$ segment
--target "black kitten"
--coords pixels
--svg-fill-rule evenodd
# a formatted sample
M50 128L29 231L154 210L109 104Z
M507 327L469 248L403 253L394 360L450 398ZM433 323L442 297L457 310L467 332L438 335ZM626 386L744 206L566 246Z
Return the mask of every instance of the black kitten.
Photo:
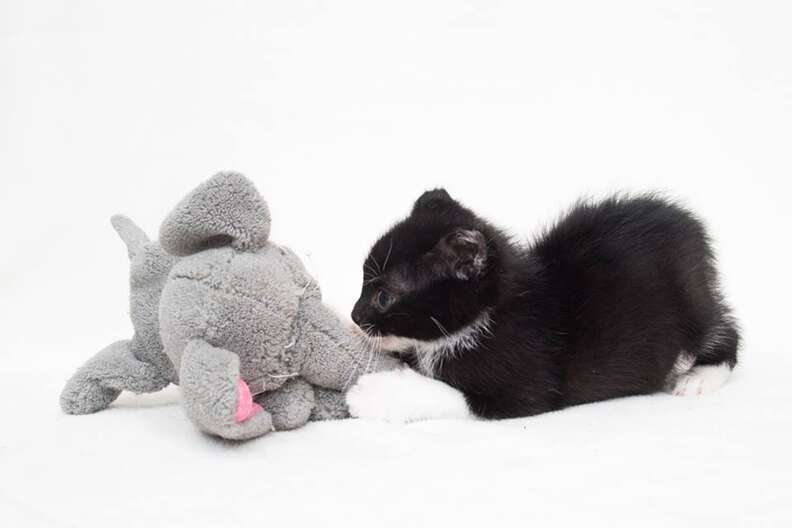
M702 393L716 388L725 381L737 361L738 332L718 289L714 259L704 227L690 212L657 197L612 198L599 203L581 203L529 247L519 246L501 231L452 199L442 188L422 194L409 217L397 224L375 244L366 262L362 292L351 318L370 335L380 336L386 349L404 351L419 371L461 390L470 409L479 416L496 418L532 415L586 402L666 390L681 394Z

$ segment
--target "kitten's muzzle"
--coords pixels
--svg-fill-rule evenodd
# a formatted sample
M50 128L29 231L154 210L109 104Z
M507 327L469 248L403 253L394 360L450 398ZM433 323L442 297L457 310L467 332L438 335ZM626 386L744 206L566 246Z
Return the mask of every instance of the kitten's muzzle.
M370 309L367 302L365 302L361 297L356 303L352 311L351 316L353 322L359 326L367 322L368 317L368 313Z

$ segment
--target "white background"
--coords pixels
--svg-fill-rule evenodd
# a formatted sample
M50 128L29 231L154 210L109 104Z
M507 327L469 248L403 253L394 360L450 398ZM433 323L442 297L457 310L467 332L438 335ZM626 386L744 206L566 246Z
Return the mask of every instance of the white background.
M500 525L779 526L792 520L789 316L789 179L792 174L792 14L789 2L481 1L98 2L0 0L0 125L0 522L7 526L259 526L273 523L388 526ZM361 262L370 245L427 188L443 185L458 199L527 239L577 198L619 190L663 190L694 208L712 227L726 291L744 327L743 360L731 383L715 395L691 400L659 395L590 405L535 418L498 422L435 421L404 426L354 421L323 423L233 447L199 435L182 415L177 389L144 398L125 394L112 409L90 417L65 417L57 408L59 388L78 365L112 340L128 337L126 252L107 221L116 211L129 214L152 234L177 200L201 180L224 168L251 176L271 204L274 240L293 246L319 280L329 304L348 314L359 290Z

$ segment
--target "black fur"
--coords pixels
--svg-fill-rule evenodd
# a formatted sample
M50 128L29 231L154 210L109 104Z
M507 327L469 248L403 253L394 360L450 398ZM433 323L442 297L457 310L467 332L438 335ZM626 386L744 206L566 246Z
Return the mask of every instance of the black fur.
M444 189L422 194L409 217L397 224L375 244L364 266L364 284L353 314L354 321L370 334L406 337L421 341L437 340L467 327L487 311L491 320L490 332L481 336L475 348L445 359L433 375L463 392L474 413L492 418L526 416L593 401L663 390L680 350L694 355L696 364L737 364L738 330L719 292L713 254L704 228L692 213L656 196L614 197L598 203L581 202L535 242L526 247L515 244L503 232L452 199Z

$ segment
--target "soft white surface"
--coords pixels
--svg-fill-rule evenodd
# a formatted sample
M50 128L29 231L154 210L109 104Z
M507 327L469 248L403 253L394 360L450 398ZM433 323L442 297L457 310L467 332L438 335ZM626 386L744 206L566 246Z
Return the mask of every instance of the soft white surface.
M362 526L786 526L792 519L792 399L789 339L789 180L792 175L792 9L788 2L483 1L301 2L5 0L0 3L0 360L0 526L271 526L275 523ZM358 293L361 261L371 241L427 187L444 184L452 194L519 233L532 234L576 196L616 190L664 189L695 207L713 228L727 290L745 329L744 363L722 390L697 399L660 395L590 405L540 417L502 422L438 421L401 425L349 421L319 424L234 447L202 436L190 426L178 405L178 390L146 397L124 396L111 410L89 417L63 417L57 406L58 390L77 366L105 344L131 334L126 315L126 254L106 219L124 211L152 232L177 199L216 169L242 170L255 180L272 204L274 239L292 245L319 279L329 302L347 314Z

